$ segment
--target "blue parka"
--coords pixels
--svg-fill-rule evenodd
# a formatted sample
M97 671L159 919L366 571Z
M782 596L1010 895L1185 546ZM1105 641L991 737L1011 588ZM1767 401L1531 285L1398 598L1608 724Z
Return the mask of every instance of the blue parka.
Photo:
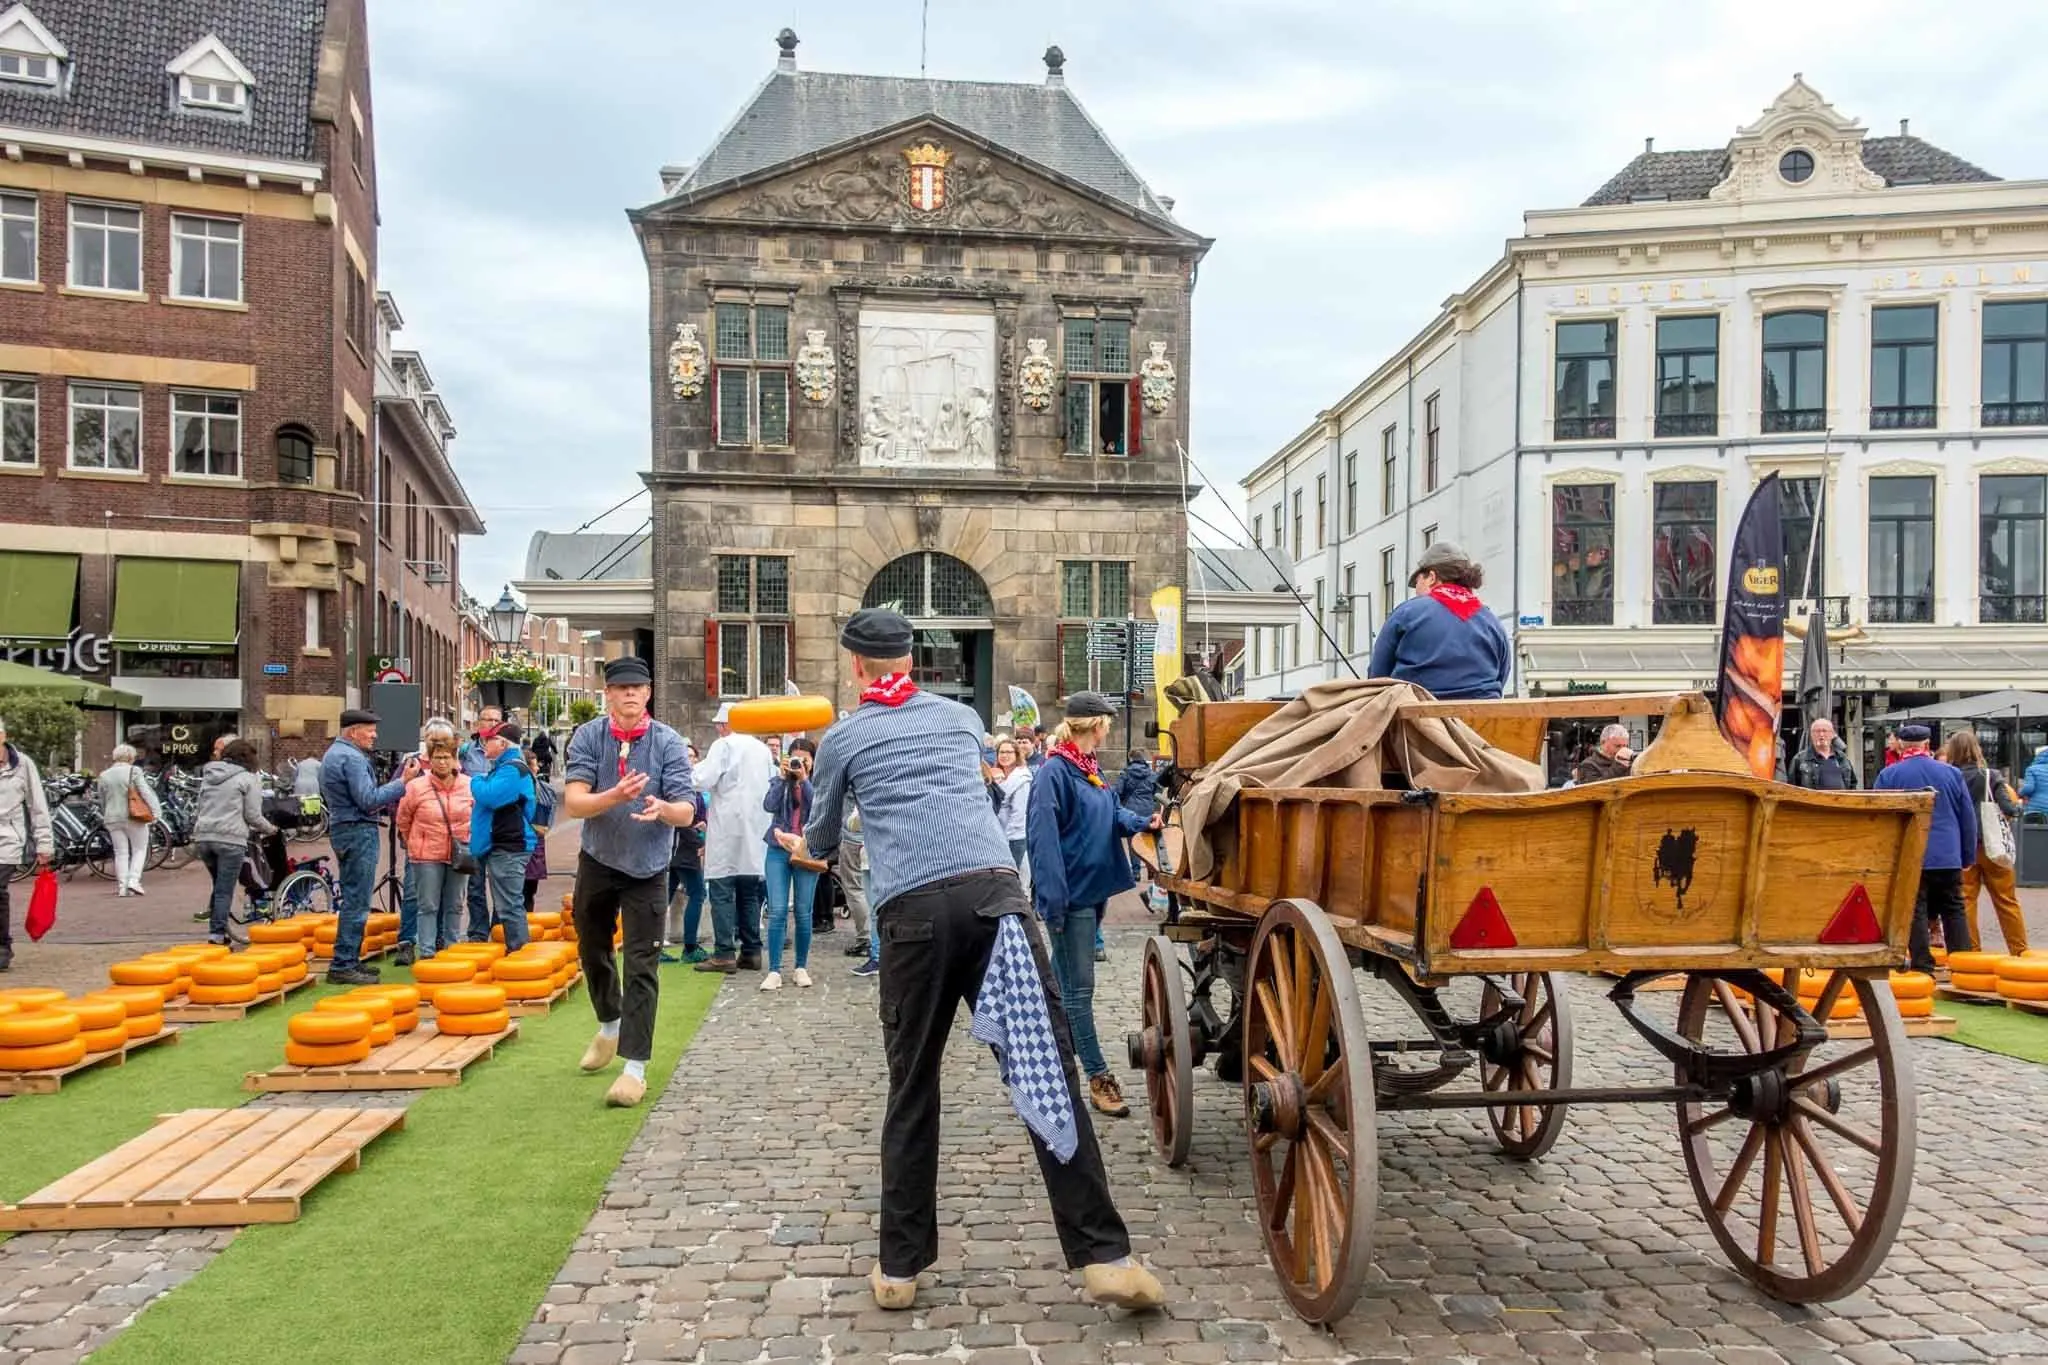
M1048 928L1060 928L1070 908L1100 908L1114 895L1135 886L1128 858L1118 841L1148 827L1150 817L1123 808L1113 787L1095 785L1067 758L1054 756L1041 765L1030 787L1026 836L1034 906Z

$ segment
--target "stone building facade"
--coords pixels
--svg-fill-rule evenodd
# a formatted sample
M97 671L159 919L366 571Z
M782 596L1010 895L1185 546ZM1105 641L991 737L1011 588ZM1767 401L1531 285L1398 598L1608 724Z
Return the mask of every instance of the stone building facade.
M851 705L835 645L839 623L860 606L896 603L919 625L918 680L993 715L1019 685L1046 704L1078 686L1122 687L1113 665L1088 660L1088 623L1148 615L1148 595L1185 577L1184 490L1176 445L1186 439L1191 287L1208 241L1181 227L1067 92L1059 50L1049 50L1044 85L925 81L799 72L787 30L776 71L700 163L664 172L665 199L631 214L648 262L654 423L652 485L657 704L667 719L697 728L721 700L800 688Z

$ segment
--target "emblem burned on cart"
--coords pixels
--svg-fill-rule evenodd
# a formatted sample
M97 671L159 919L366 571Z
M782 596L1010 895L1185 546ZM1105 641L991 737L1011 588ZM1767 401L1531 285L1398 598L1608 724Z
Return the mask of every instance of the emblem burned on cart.
M1677 908L1683 910L1686 896L1692 885L1699 836L1695 830L1688 828L1678 832L1667 829L1658 845L1655 863L1652 870L1653 884L1660 885L1668 881L1675 892Z

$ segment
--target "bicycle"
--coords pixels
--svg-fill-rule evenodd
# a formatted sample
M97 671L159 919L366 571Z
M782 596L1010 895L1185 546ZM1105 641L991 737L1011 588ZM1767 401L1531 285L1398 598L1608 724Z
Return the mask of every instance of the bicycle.
M247 944L250 924L271 923L299 916L333 913L340 899L339 881L328 854L296 859L284 855L282 838L272 847L266 847L264 839L252 839L238 879L244 894L238 904L231 903L228 914L228 935L233 942ZM273 879L266 874L282 864L286 875ZM211 912L200 912L194 919L208 919Z

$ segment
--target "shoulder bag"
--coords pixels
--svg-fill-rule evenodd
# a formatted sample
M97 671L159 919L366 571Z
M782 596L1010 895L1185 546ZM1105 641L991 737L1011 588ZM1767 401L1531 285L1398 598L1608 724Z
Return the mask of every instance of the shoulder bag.
M147 798L137 786L138 780L145 780L139 768L130 764L126 795L127 812L130 820L145 823L154 822L156 815Z
M437 787L433 787L430 780L430 785L442 812L451 847L449 866L452 872L462 875L474 875L478 870L477 860L467 844L457 838L452 825L452 819L444 796Z
M1977 803L1981 856L1987 861L2002 868L2010 868L2014 865L2016 849L2013 831L1997 802L1992 787L1994 776L1989 770L1981 770L1984 783L1984 793Z

